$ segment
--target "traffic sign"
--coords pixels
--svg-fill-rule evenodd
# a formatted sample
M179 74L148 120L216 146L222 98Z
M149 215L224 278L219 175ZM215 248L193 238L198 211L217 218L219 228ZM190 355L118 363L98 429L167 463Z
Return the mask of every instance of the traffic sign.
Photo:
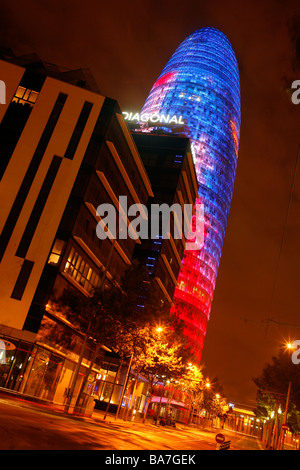
M216 434L215 438L216 442L220 444L224 442L225 441L225 437L224 434L220 433Z
M285 431L288 430L288 426L286 424L282 424L281 428L283 428L281 429Z
M230 449L230 447L231 441L225 441L224 443L220 444L219 449L220 450L226 450Z

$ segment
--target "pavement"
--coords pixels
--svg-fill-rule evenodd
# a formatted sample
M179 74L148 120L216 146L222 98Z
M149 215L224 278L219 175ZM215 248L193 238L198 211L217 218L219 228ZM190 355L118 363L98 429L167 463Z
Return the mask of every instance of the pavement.
M136 430L142 430L146 428L161 428L165 430L174 429L172 426L164 426L156 425L151 418L144 423L141 417L126 421L120 417L116 418L114 414L106 413L104 411L94 410L91 416L80 414L70 413L57 407L51 402L22 394L12 391L6 389L0 388L0 398L16 400L22 402L22 406L29 407L34 407L45 413L56 414L61 416L65 416L71 419L93 423L100 423L114 426L115 425L128 428L132 428ZM176 423L176 431L187 431L201 437L214 442L214 437L217 432L221 432L225 434L227 440L231 441L230 449L233 450L249 449L254 450L263 450L261 443L252 436L245 436L244 434L226 430L222 430L214 428L204 428L193 425L187 425L180 423Z
M95 422L120 424L135 426L144 426L159 427L159 425L155 425L152 419L147 419L144 424L142 418L135 418L131 420L125 420L121 417L115 418L115 414L109 413L99 410L94 410L91 416L89 414L68 412L49 401L20 393L6 389L0 387L0 397L9 399L9 398L21 401L26 406L38 406L40 410L46 413L55 413L67 416L71 418L82 420L89 422ZM180 423L176 423L176 429L191 429L191 427ZM173 426L164 425L164 429L173 429ZM214 432L216 431L206 429L207 432Z

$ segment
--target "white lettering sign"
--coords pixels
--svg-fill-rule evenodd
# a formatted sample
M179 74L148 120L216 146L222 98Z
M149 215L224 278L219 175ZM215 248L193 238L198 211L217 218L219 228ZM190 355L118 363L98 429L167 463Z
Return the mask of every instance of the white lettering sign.
M0 104L6 104L6 86L4 81L0 80Z
M4 341L0 340L0 364L6 364L6 347Z
M184 124L184 122L182 116L159 114L158 113L154 114L142 113L143 114L138 113L126 112L122 112L123 116L125 120L129 121L144 122L149 122L154 124L157 123L164 124L162 123L173 124Z
M292 89L296 89L297 90L292 93L292 99L291 97L293 104L295 104L296 105L300 103L300 80L295 80L292 84Z

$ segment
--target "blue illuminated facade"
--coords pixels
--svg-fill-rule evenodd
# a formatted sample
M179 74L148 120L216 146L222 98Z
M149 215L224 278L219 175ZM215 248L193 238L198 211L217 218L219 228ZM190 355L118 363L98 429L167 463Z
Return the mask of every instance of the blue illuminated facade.
M185 332L189 339L192 351L200 360L209 317L233 191L238 154L240 127L240 90L238 64L230 43L223 33L213 28L204 28L194 32L183 41L172 56L152 88L144 105L141 113L172 115L183 116L184 128L174 128L173 132L182 133L190 138L199 186L199 196L197 203L204 204L205 230L205 245L200 251L185 251L181 270L178 279L178 286L175 291L173 313L185 321ZM164 130L170 133L170 127Z

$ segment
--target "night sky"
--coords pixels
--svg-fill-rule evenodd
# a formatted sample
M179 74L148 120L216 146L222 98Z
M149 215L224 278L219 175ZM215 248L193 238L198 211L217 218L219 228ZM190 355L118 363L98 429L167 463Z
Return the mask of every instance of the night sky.
M97 82L102 94L117 100L122 110L139 111L156 79L172 54L181 42L195 30L206 26L218 28L228 37L236 54L240 69L242 122L238 166L234 191L210 319L202 359L208 377L217 376L229 401L255 405L256 387L251 379L260 375L263 367L280 349L286 339L300 339L300 287L299 276L300 254L300 167L297 172L290 206L288 211L290 193L300 141L300 106L292 103L290 93L292 81L300 79L300 0L214 1L198 0L106 1L93 0L65 2L53 0L46 5L39 1L29 0L25 2L11 0L1 7L0 20L0 46L10 47L16 54L37 53L42 60L70 68L89 68ZM267 318L274 319L267 328ZM279 322L296 327L280 326Z

